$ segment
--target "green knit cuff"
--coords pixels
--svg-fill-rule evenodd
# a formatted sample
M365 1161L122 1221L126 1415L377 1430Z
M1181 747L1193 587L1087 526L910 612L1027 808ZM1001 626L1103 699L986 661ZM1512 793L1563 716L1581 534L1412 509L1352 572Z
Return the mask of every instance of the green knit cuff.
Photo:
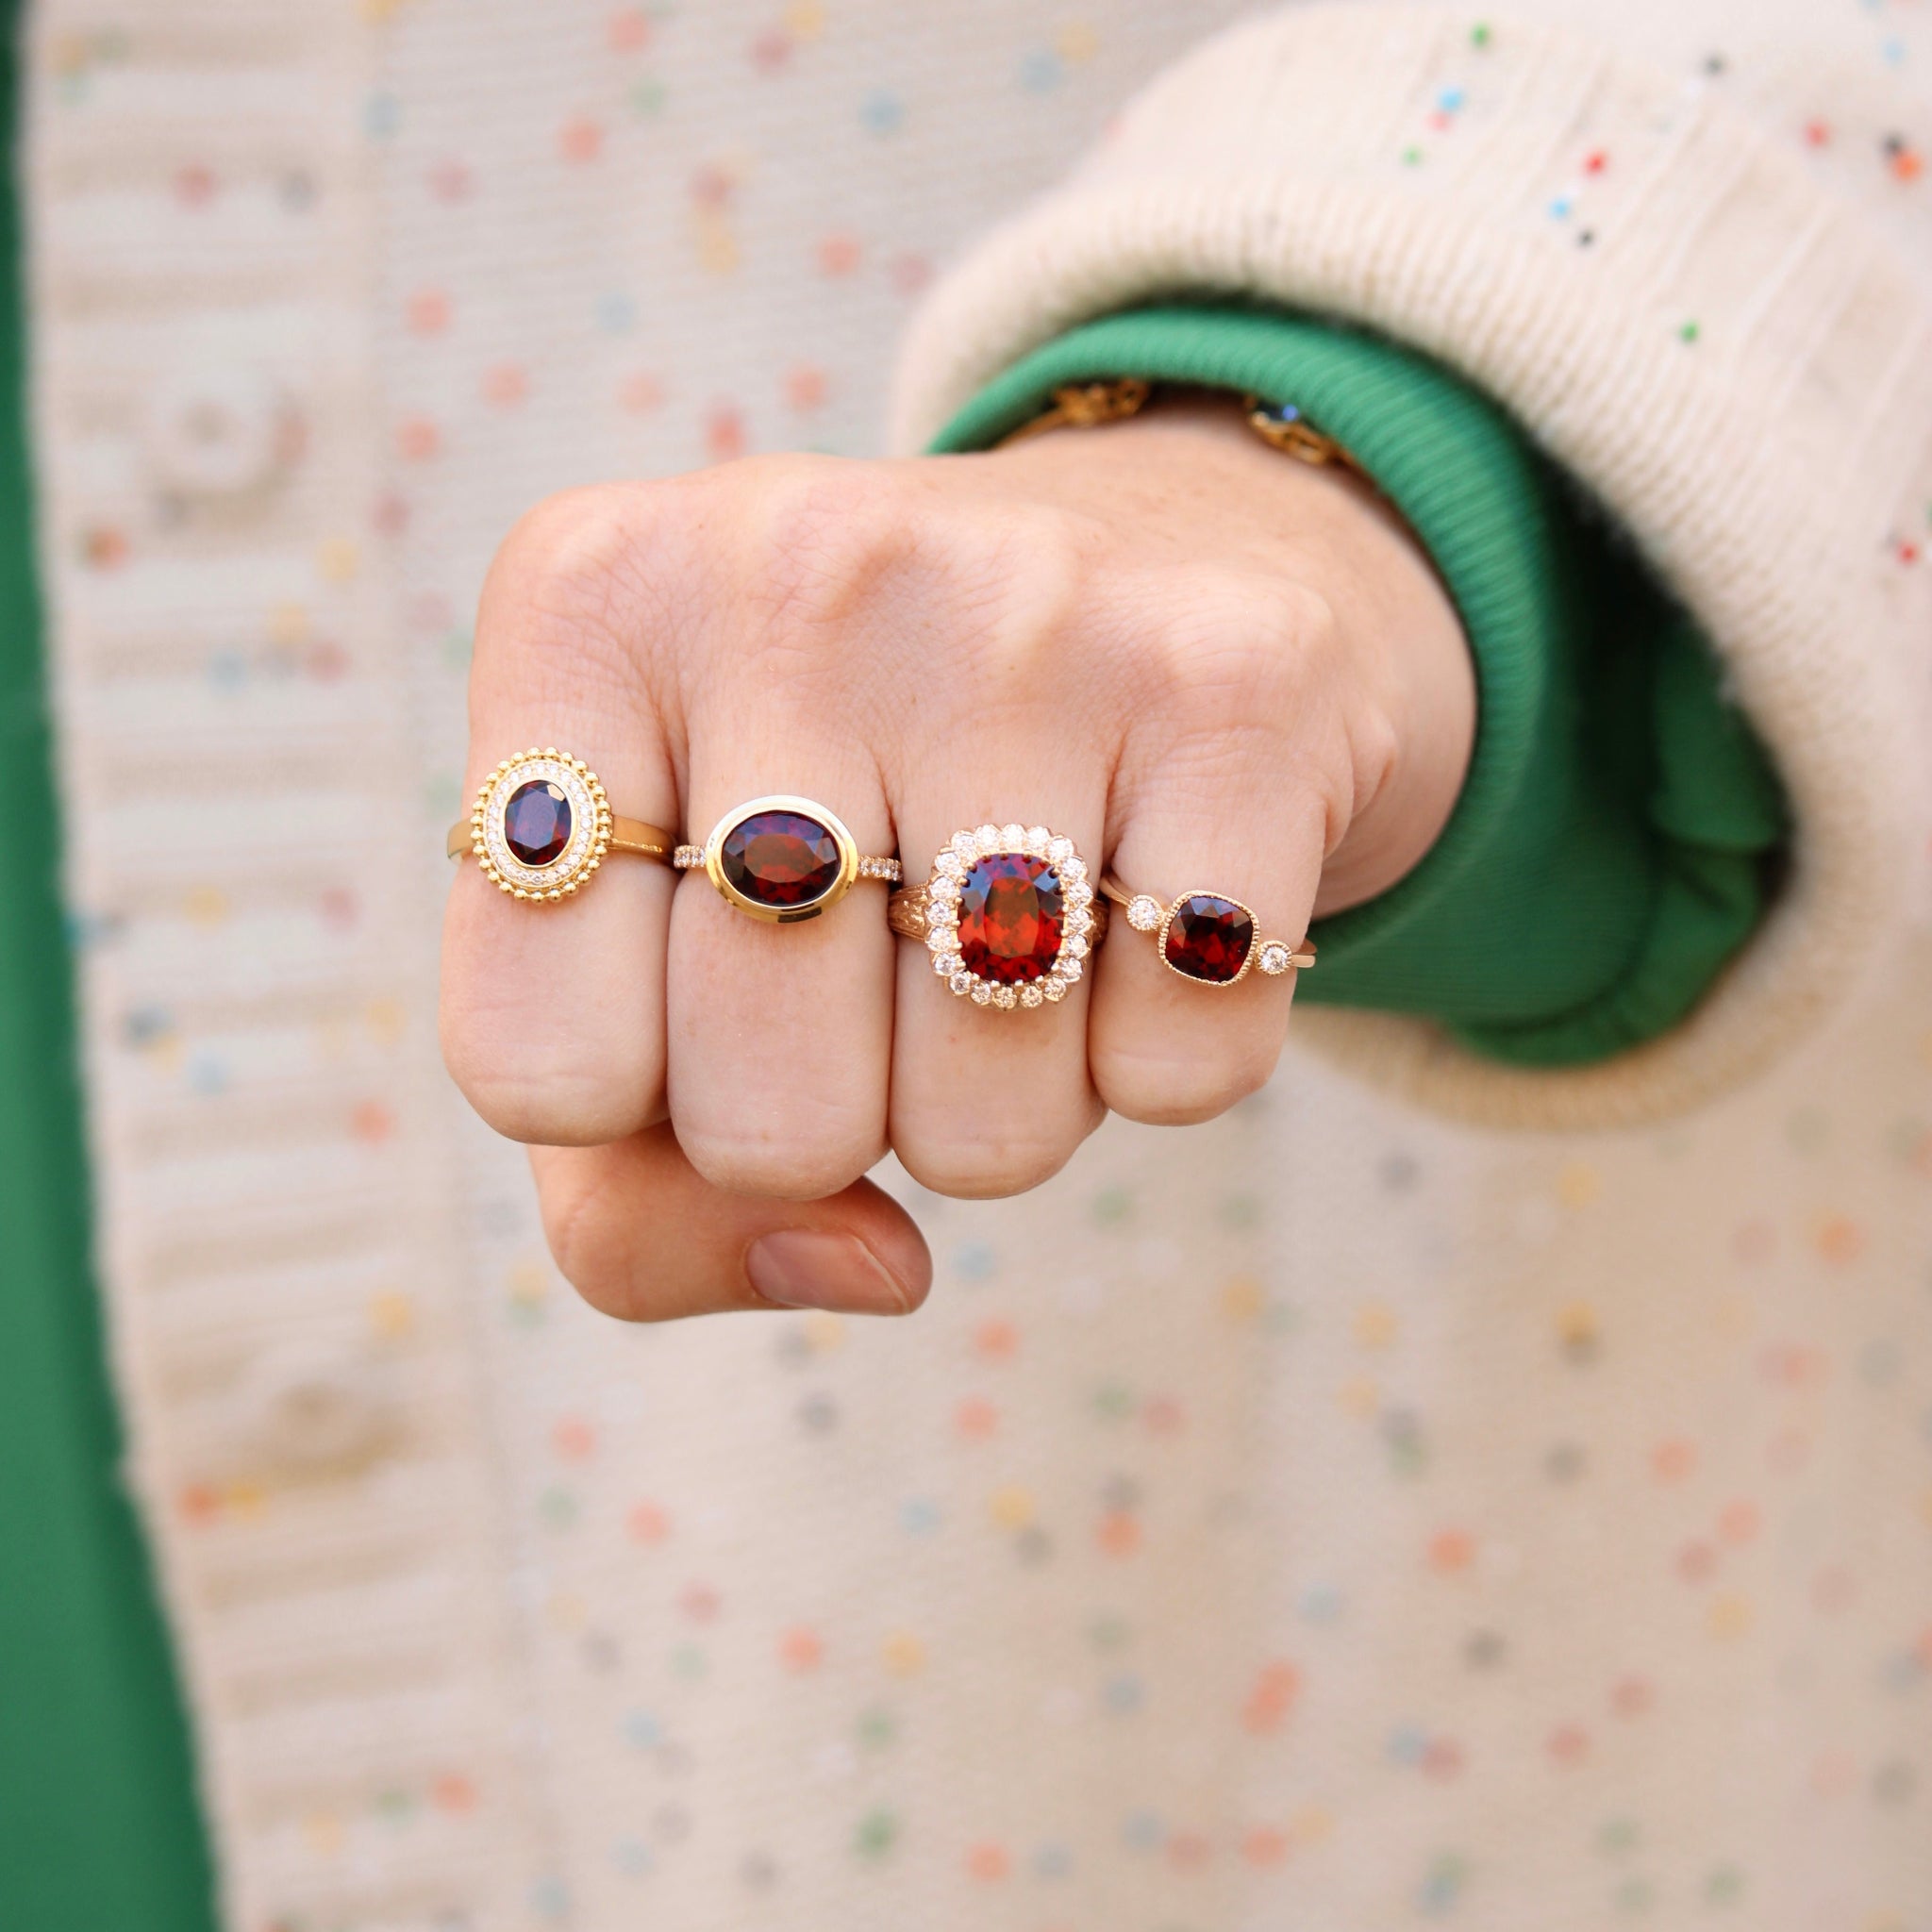
M1034 352L986 387L935 440L936 452L985 448L1040 411L1058 385L1130 375L1244 391L1289 404L1347 448L1427 547L1459 612L1475 661L1480 716L1472 764L1449 824L1423 863L1377 899L1317 924L1321 968L1302 979L1298 998L1434 1016L1481 1053L1520 1063L1556 1065L1607 1058L1676 1024L1748 938L1764 910L1763 858L1782 839L1782 802L1754 737L1721 697L1716 663L1700 637L1499 408L1436 364L1377 338L1275 311L1205 306L1135 310L1084 325Z

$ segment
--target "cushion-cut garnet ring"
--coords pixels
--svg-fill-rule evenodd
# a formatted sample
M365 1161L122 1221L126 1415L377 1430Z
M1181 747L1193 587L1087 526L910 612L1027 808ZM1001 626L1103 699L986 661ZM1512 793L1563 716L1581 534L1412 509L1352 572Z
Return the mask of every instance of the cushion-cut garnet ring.
M574 895L596 872L608 853L626 852L669 862L675 841L669 830L612 813L602 784L583 761L552 747L531 750L500 762L482 785L470 817L450 828L445 849L452 859L473 852L483 871L503 891L524 901L555 902Z
M1105 936L1108 908L1099 903L1072 840L1039 826L1010 824L958 831L936 857L928 881L892 893L888 919L895 933L925 943L934 969L955 994L1004 1009L1060 1001L1081 975L1088 956Z
M673 861L679 870L703 869L718 891L735 908L760 921L789 924L817 917L838 902L858 879L874 879L896 885L903 874L897 858L861 856L850 832L835 814L810 799L790 795L772 795L749 801L721 818L704 845L678 845Z
M1132 892L1109 873L1101 880L1101 892L1124 910L1126 923L1136 930L1155 934L1160 959L1171 970L1188 979L1213 986L1229 986L1245 977L1252 968L1271 977L1285 974L1291 967L1305 969L1315 966L1315 944L1305 939L1297 943L1258 936L1255 914L1244 904L1220 894L1197 890L1183 893L1165 906L1149 894Z

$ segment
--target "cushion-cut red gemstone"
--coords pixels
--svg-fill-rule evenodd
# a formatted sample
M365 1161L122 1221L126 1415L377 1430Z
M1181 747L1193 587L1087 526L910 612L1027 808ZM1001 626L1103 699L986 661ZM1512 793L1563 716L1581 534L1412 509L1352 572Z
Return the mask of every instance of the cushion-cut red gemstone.
M1063 923L1063 895L1059 876L1046 860L1008 853L979 859L968 872L961 889L958 925L959 950L964 966L984 980L1005 984L1026 983L1044 976L1059 956Z
M1165 956L1168 963L1186 976L1211 983L1225 983L1239 977L1255 939L1252 916L1236 903L1213 894L1193 894L1180 902L1169 923L1165 940Z
M536 780L522 785L509 797L505 810L504 836L509 850L520 862L533 868L545 866L560 856L568 845L573 828L572 808L564 790L549 780Z
M793 908L810 904L824 895L836 882L841 867L840 846L828 826L803 813L775 810L754 813L733 827L721 842L720 864L725 878L741 894L759 905L774 908Z

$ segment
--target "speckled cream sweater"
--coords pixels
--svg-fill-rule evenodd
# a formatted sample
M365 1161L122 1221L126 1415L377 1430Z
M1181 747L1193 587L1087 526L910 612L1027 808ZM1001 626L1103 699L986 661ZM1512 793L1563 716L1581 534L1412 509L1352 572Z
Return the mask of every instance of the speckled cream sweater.
M1932 624L1931 40L1913 0L1514 0L1510 7L1291 6L1237 25L1229 0L581 4L581 0L44 0L30 33L37 441L106 1293L129 1457L179 1649L228 1932L1390 1932L1406 1927L1921 1932L1932 1898L1932 1045L1919 710ZM521 1158L469 1119L437 1066L432 1018L442 829L458 802L468 615L494 541L541 491L771 447L886 448L882 373L905 340L893 438L909 446L1012 356L1097 309L1206 290L1246 291L1372 324L1464 370L1593 491L1717 640L1797 808L1793 875L1774 920L1690 1026L1603 1069L1532 1076L1472 1064L1414 1024L1323 1015L1324 1044L1374 1083L1297 1053L1260 1101L1186 1137L1108 1127L1051 1188L998 1206L913 1198L940 1261L932 1304L891 1328L787 1315L622 1332L578 1307L547 1264Z

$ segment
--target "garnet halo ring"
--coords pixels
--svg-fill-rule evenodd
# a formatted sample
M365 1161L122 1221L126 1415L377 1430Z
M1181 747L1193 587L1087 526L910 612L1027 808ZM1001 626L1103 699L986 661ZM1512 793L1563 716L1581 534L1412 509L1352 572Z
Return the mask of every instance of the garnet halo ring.
M895 932L928 947L934 970L955 994L1003 1009L1059 1002L1081 976L1087 957L1105 936L1108 908L1097 902L1086 868L1072 840L1039 826L1010 824L958 831L936 858L927 882L892 893L888 920Z
M839 901L858 879L875 879L895 885L903 875L897 858L862 856L844 824L827 808L804 797L780 794L753 799L720 819L704 845L679 844L672 861L680 870L703 870L727 904L758 920L780 924L816 918Z
M625 852L669 862L675 836L661 827L613 814L600 781L583 761L550 747L531 750L499 762L480 789L470 817L450 828L445 850L452 859L472 852L487 876L505 893L531 902L556 902L575 895L612 852Z
M1245 904L1201 889L1183 893L1165 906L1149 894L1132 892L1109 873L1101 882L1101 892L1124 910L1126 923L1136 930L1153 934L1162 963L1183 978L1218 988L1235 984L1255 969L1269 976L1280 976L1292 968L1307 969L1315 966L1315 944L1305 939L1298 943L1258 936L1257 917Z

